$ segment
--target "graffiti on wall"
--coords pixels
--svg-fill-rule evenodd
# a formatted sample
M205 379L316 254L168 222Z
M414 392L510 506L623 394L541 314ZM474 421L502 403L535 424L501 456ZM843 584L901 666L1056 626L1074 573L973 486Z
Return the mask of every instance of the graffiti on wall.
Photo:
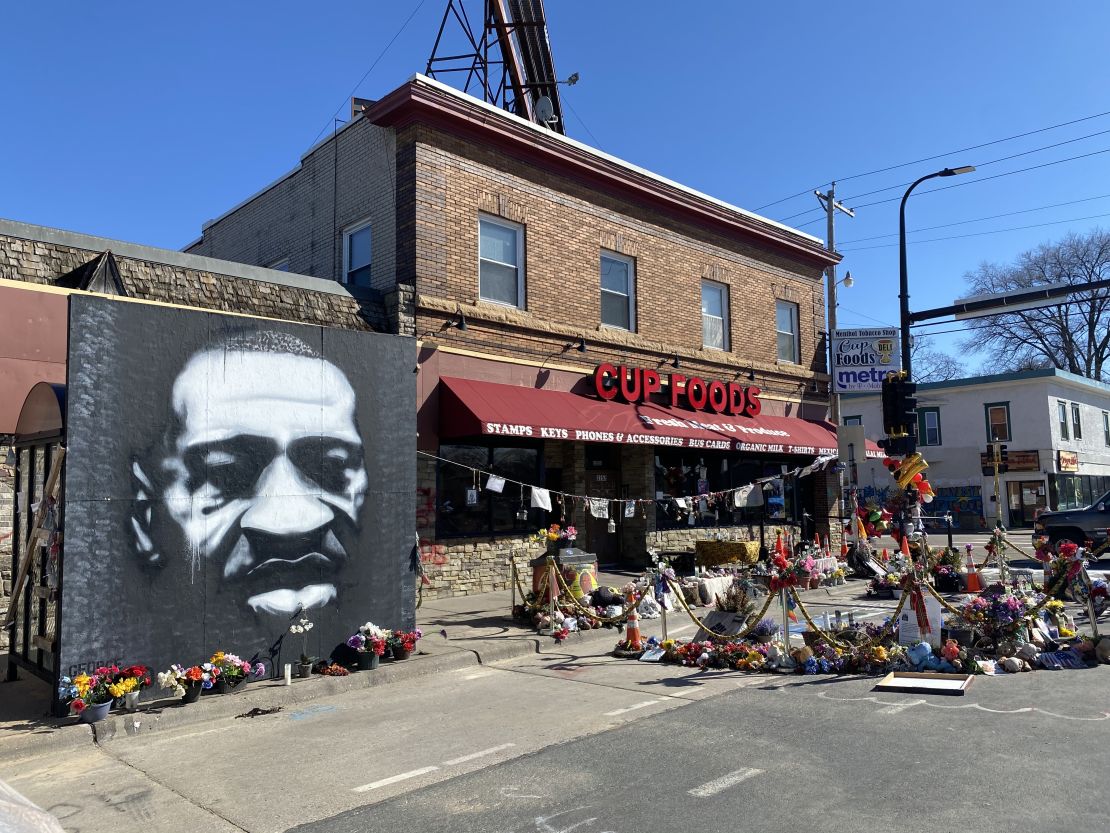
M280 641L291 619L304 611L318 627L314 654L324 656L367 618L395 628L412 626L412 563L415 415L408 344L392 337L74 297L70 317L69 442L63 650L72 644L153 664L201 661L218 648L250 656ZM111 596L103 621L85 614L105 604L104 594Z

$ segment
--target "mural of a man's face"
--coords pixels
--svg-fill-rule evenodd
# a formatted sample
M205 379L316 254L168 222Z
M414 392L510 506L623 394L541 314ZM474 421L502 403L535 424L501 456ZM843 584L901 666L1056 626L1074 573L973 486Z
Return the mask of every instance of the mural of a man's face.
M133 467L140 508L132 522L138 551L155 562L182 550L195 567L205 558L208 571L217 570L222 585L236 589L238 600L257 612L287 615L328 604L337 596L337 575L350 556L368 483L356 417L356 395L344 374L297 339L270 333L239 348L235 342L195 354L176 377L172 389L173 424L159 458Z

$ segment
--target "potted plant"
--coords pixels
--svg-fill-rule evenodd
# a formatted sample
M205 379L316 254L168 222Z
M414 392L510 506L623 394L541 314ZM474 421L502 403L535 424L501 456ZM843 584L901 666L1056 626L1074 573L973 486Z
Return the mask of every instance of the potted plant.
M62 677L59 684L59 697L68 703L70 712L79 716L80 722L93 723L103 720L107 717L115 697L109 690L119 669L115 666L98 668L92 675L82 673L72 677Z
M360 670L373 670L379 666L380 659L385 651L389 632L382 629L371 622L366 622L358 631L347 640L347 645L358 652L358 666Z
M300 617L297 621L290 625L289 629L290 633L297 634L302 636L302 649L297 668L299 677L304 678L310 677L312 672L313 658L307 654L308 644L307 646L308 634L314 626L302 609Z
M149 669L145 666L137 664L120 668L109 688L115 698L120 701L120 705L129 711L134 711L137 706L138 697L143 689L150 686L151 680Z
M219 671L214 688L217 693L225 693L255 677L261 677L265 672L265 667L263 663L252 664L248 661L242 660L239 656L221 651L217 651L208 662Z
M577 532L575 526L562 527L558 524L552 524L546 530L542 529L532 538L538 543L545 543L550 554L555 555L559 550L572 546L576 539Z
M408 658L411 653L415 648L416 643L423 635L421 630L417 629L411 632L399 631L391 631L387 637L387 641L395 660L404 660Z
M758 622L753 628L750 635L755 642L766 644L771 642L778 631L778 625L772 617L765 617Z

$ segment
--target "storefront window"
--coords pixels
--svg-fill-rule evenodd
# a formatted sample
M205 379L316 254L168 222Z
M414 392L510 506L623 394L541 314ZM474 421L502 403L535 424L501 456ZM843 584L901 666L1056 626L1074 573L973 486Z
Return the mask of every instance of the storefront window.
M532 532L546 522L546 512L530 508L530 491L524 487L522 500L521 487L509 480L538 485L543 482L540 451L535 447L497 446L459 444L440 446L439 456L460 465L443 462L438 463L437 490L437 536L445 538L475 535L523 534ZM487 475L476 476L463 465L506 478L503 492L497 493L485 489ZM522 509L527 513L524 519L517 517Z
M796 479L780 477L785 472L798 466L797 459L754 459L748 455L721 453L701 453L677 450L659 449L655 455L656 499L671 497L694 497L741 487L763 478L774 478L762 488L763 506L748 508L735 508L729 495L713 507L706 498L704 511L694 513L694 526L757 524L761 521L797 523L803 510L812 513L812 491ZM659 501L657 505L657 529L669 529L690 526L689 518L670 501Z
M1049 509L1057 510L1083 508L1097 502L1110 488L1110 477L1069 474L1049 474Z

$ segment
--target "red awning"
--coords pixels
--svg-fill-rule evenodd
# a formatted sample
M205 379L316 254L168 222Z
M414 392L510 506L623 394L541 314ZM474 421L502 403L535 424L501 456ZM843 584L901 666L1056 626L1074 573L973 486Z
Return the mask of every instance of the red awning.
M631 404L599 400L570 393L454 378L442 378L440 392L440 436L446 439L481 435L743 451L817 456L838 453L835 428L830 423L776 416L736 417L682 410L652 403ZM881 451L869 440L867 457L883 456Z

